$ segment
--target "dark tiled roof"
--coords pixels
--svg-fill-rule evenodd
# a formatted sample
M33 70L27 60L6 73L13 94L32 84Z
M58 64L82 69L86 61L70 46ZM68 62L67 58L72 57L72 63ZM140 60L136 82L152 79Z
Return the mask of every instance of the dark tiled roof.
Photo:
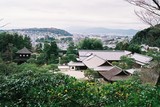
M127 75L119 75L118 76L114 76L111 78L111 82L112 81L125 80L126 80L130 77Z
M19 54L31 54L33 52L30 52L25 46L24 48L16 52Z
M117 75L120 74L122 72L123 72L121 68L114 66L113 68L107 71L97 71L107 80L112 81L123 80L127 78L129 77L126 75Z

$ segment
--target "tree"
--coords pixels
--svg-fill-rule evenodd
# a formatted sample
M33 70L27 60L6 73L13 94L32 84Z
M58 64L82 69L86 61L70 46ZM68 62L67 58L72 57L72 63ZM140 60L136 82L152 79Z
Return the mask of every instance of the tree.
M24 44L26 48L31 49L32 46L30 37L26 35L25 34L24 40Z
M87 49L94 50L103 50L103 45L101 41L102 40L96 39L85 38L84 40L80 41L79 45L78 43L78 48L80 49L89 50Z
M0 65L0 75L4 75L2 76L6 75L10 75L18 72L18 65L15 63L11 63L7 64L3 62L1 62Z
M159 37L160 33L160 27L156 26L158 27L151 27L138 32L133 38L130 43L133 44L140 44L138 45L144 44L155 47L160 47L160 35Z
M114 49L119 50L127 50L129 46L129 44L127 43L119 42L116 46L116 48Z
M134 59L133 58L125 57L127 56L122 56L120 59L122 60L119 62L112 62L112 64L117 66L123 69L131 69L134 63Z
M142 8L142 10L138 12L139 11L135 11L136 15L144 22L152 26L156 25L160 23L160 1L158 0L124 0L126 1L141 8Z
M124 70L125 69L131 69L134 63L134 59L133 58L125 57L127 56L122 56L121 59L122 65Z
M44 47L43 51L45 58L45 60L47 63L50 58L50 53L51 55L50 50L50 44L46 43L44 43Z
M45 55L45 57L46 63L58 63L58 50L59 50L57 45L55 41L54 41L50 43L46 43L45 42L43 51Z
M26 47L30 49L31 49L32 45L31 44L30 38L26 36L27 37L23 37L23 36L16 33L11 34L6 32L2 32L4 33L0 33L0 51L2 55L3 60L10 61L12 61L14 59L15 55L15 53L16 53L18 49L23 49L21 48Z
M133 53L141 53L141 49L140 45L136 44L130 44L128 48L128 51L131 51Z
M35 64L36 63L36 59L35 58L31 58L27 60L27 63L31 63Z
M60 64L66 64L70 61L68 61L68 57L66 56L62 56L60 59Z
M36 45L36 49L35 50L37 53L41 53L42 51L42 43L40 43Z
M61 57L61 61L60 62L61 64L65 64L71 61L76 61L77 54L77 50L75 46L74 47L74 42L70 42L68 46L66 55Z
M50 49L49 48L50 53L57 57L58 55L58 47L56 43L56 41L52 41L54 42L51 42Z
M67 54L77 54L77 50L74 44L74 42L70 42L67 49Z
M42 65L46 63L47 62L46 59L46 54L42 53L37 57L37 59L36 63L39 65Z
M91 80L92 80L99 77L99 76L98 72L91 69L88 69L84 71L84 73L85 77L86 77Z

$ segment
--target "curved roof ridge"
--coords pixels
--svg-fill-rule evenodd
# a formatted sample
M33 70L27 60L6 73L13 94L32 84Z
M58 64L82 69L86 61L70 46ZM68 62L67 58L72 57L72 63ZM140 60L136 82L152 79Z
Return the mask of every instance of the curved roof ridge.
M102 52L125 52L127 50L78 50L81 51L85 51L88 52L86 51L92 52L90 51L95 52L95 51Z
M25 47L23 48L22 49L17 51L16 53L23 54L31 54L33 52L30 51Z

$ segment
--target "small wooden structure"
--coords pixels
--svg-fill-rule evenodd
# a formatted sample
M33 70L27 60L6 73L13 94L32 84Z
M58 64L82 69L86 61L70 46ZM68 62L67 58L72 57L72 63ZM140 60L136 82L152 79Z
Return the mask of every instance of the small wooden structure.
M19 65L20 64L26 62L30 57L32 53L33 52L29 51L25 46L23 49L17 51L16 54L16 63L17 61Z

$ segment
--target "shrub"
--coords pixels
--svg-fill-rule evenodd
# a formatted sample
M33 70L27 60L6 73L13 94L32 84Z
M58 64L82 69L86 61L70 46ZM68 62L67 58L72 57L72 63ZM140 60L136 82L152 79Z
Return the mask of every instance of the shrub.
M11 63L7 64L2 62L1 64L0 62L0 75L3 75L1 76L6 75L10 75L18 72L18 65L15 63Z
M84 73L85 77L86 77L91 80L92 80L99 77L99 76L98 72L91 69L88 69L84 71Z
M84 81L79 81L74 78L72 78L68 76L57 73L56 74L52 73L42 73L30 71L25 71L13 75L7 76L2 78L0 86L0 106L4 107L4 106L8 107L6 106L27 107L51 107L49 106L58 107L103 107L107 106L108 107L152 107L150 106L157 107L160 103L159 101L160 97L160 90L158 87L154 87L147 85L143 85L138 81L132 80L116 82L112 84L98 84L90 82Z

